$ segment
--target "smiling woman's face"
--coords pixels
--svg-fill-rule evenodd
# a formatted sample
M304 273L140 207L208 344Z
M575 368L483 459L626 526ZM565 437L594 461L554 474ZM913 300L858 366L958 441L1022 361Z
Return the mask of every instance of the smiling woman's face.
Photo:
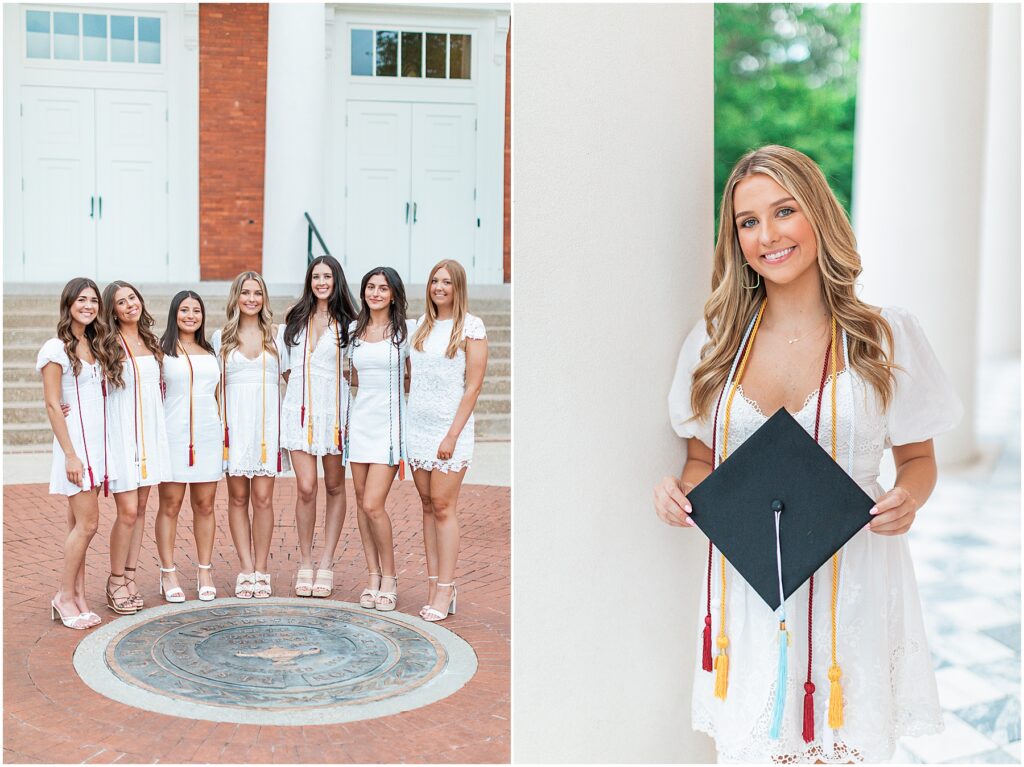
M811 269L817 269L817 241L811 224L799 204L790 193L768 176L758 173L745 178L736 185L733 196L736 229L741 250L747 263L767 281L778 284L791 283Z
M176 317L177 325L180 331L194 334L202 324L203 320L203 314L199 301L193 298L185 298L179 306Z
M71 318L84 326L89 325L96 317L98 313L99 303L99 298L94 290L90 287L85 287L72 303L70 307L70 312Z
M256 280L248 279L243 282L240 293L238 303L240 313L249 316L255 316L259 314L263 307L264 297L260 284Z
M141 312L141 302L136 293L131 288L125 287L121 287L114 293L114 306L115 316L119 324L133 324L138 322Z

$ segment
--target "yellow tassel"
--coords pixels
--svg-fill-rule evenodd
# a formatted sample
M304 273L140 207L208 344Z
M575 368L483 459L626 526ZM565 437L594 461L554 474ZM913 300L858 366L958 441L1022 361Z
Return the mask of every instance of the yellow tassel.
M729 658L725 651L729 643L728 638L723 635L716 638L716 644L720 651L719 655L715 659L714 666L716 672L714 696L725 701L727 695Z
M839 681L842 674L840 667L837 665L832 665L829 670L828 675L830 682L829 707L828 714L828 726L833 729L837 729L843 727L843 710L842 689Z
M336 424L333 431L333 445L340 445L340 433L339 426Z
M265 442L261 442L261 463L266 463L267 459L266 444Z
M308 445L312 446L313 438L313 429L311 419L310 419L307 426L307 439Z
M142 479L147 479L147 475L146 460L142 458L141 465L141 475Z
M228 462L229 458L229 449L226 445L223 448L223 460Z

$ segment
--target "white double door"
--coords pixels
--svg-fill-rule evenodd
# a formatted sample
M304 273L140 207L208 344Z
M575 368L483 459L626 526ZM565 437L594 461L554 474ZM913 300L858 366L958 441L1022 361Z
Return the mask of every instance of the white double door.
M471 276L477 229L475 179L475 105L348 101L345 261L348 280L357 283L368 270L381 265L394 267L408 284L425 284L432 267L444 257L458 260Z
M120 279L135 281L163 281L168 279L167 224L167 144L166 93L159 92L25 86L22 90L22 179L25 281L59 282L75 276L89 276L101 281Z

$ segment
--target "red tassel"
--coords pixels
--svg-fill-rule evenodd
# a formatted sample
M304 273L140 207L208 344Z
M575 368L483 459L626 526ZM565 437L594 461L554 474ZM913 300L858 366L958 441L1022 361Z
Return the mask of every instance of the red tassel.
M304 403L301 407L300 412L300 426L304 426L305 422L304 420L305 418L305 406Z
M224 448L230 448L229 432L229 428L225 425L224 438Z
M194 466L194 449L192 444L190 444L188 450L188 464L190 467Z
M814 683L808 682L804 686L805 692L804 701L803 724L802 734L804 742L809 743L813 742L814 738L814 711L813 694L815 691Z
M400 459L399 468L399 480L405 480L405 461Z
M103 481L103 489L104 497L109 497L109 481L107 476L105 474Z
M277 453L277 472L280 473L282 472L282 454L280 450Z
M95 486L94 475L91 466L89 466L88 469L90 484L89 488L90 490Z
M705 626L703 632L703 648L702 667L704 671L709 672L713 671L712 645L711 636L711 616L707 615L704 619Z

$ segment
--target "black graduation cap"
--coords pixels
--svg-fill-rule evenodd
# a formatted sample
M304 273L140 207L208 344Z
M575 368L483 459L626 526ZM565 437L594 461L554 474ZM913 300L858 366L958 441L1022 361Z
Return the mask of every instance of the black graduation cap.
M686 496L692 507L691 518L773 611L780 606L776 542L775 511L781 507L779 526L783 589L786 599L873 517L868 513L875 503L783 407L778 411Z

